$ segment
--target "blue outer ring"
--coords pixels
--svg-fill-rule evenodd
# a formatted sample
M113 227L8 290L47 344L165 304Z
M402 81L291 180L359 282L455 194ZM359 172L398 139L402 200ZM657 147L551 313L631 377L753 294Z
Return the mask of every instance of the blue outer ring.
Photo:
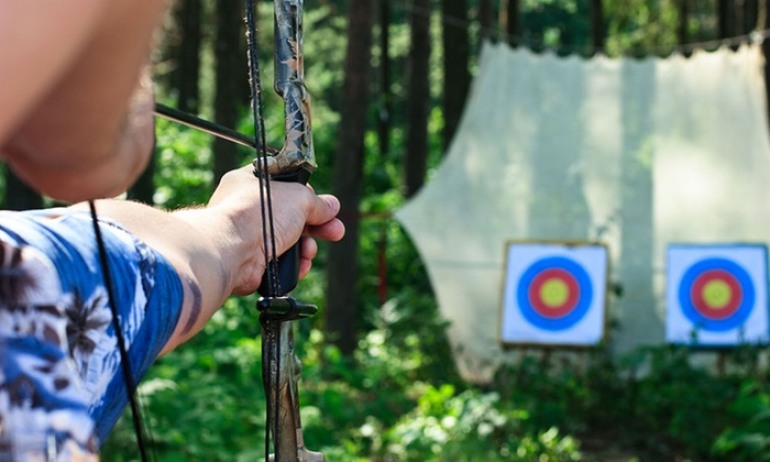
M582 266L570 259L562 257L547 257L539 260L530 265L519 280L516 295L519 308L525 319L531 324L542 329L552 331L562 331L572 327L584 318L590 307L593 297L593 290L591 280L588 274ZM560 269L567 272L574 277L577 283L580 293L576 306L570 313L559 318L547 318L541 315L532 305L529 300L529 293L530 287L536 277L544 271L553 269Z
M678 290L678 299L683 313L697 329L714 332L725 332L741 326L748 318L752 311L755 301L755 292L754 285L748 272L735 262L722 258L708 258L700 261L690 267L685 273L681 280ZM709 319L699 313L691 299L690 295L693 285L699 276L710 270L722 270L734 276L741 287L743 297L740 305L733 315L728 318L720 320Z

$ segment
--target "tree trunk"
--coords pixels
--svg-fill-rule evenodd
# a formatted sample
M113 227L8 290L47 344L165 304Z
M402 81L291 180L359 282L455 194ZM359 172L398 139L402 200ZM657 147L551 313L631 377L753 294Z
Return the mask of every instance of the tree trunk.
M430 21L430 0L414 0L414 7L411 13L411 46L408 59L410 68L408 80L407 112L406 116L407 124L405 169L405 197L412 197L423 185L426 172L428 149L428 116L430 99L429 84L430 35L429 31Z
M742 15L742 29L739 33L746 34L758 29L758 0L740 0L743 2Z
M469 48L467 4L466 0L442 0L442 11L444 19L442 26L444 78L443 105L444 124L442 136L444 150L447 150L451 141L454 136L462 116L471 78L469 70ZM450 18L459 20L450 22Z
M591 26L592 44L595 53L603 53L605 46L605 30L604 19L603 0L591 0Z
M187 112L197 112L200 98L199 91L200 60L202 37L202 26L201 21L202 5L201 0L183 0L176 3L174 14L180 41L175 45L175 69L171 80L177 91L177 109Z
M717 8L718 10L718 37L721 39L730 37L735 34L735 0L718 0Z
M38 209L43 207L43 201L42 196L21 180L6 166L5 169L5 199L3 205L3 209L14 210L21 210Z
M243 87L246 87L244 56L241 56L241 35L242 11L240 2L224 1L216 3L215 72L214 120L225 127L236 128L240 99L244 94ZM224 174L240 166L237 146L231 142L217 138L213 142L213 148L214 164L213 168L214 184L218 184Z
M507 31L510 45L515 47L522 42L521 10L519 0L508 0L507 9Z
M493 40L495 39L493 27L493 22L495 15L492 0L479 0L478 9L478 19L480 27L479 34L479 49L485 40Z
M389 52L390 46L390 35L389 28L391 20L390 7L390 0L380 0L380 31L379 44L381 60L380 63L380 103L378 119L378 137L380 153L383 158L387 157L390 150L390 137L392 114L392 97L390 89L391 83L391 60Z
M343 86L340 143L336 153L334 169L334 192L342 204L340 217L346 225L346 235L342 242L332 245L329 253L327 303L325 322L329 337L345 355L350 355L355 349L360 318L360 305L357 292L358 272L359 222L359 205L362 197L364 141L369 100L370 66L374 1L354 1L350 3L348 23L349 28L345 64L345 79Z

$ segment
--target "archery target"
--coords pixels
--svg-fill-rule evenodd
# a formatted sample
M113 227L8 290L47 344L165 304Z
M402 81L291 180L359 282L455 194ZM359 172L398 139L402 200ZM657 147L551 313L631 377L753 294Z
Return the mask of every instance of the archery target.
M726 346L748 343L766 342L768 337L767 294L767 251L764 245L671 245L668 250L667 287L667 316L666 329L668 342L708 346Z
M509 344L580 345L586 346L598 343L604 336L605 293L607 274L607 249L600 245L588 244L511 243L507 247L505 286L503 290L502 342Z

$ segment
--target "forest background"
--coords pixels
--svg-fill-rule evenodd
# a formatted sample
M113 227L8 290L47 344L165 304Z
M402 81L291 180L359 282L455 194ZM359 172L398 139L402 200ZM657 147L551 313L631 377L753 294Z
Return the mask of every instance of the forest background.
M457 127L484 39L563 54L647 57L721 46L726 39L768 29L768 1L756 0L318 0L305 3L306 83L313 97L314 135L319 168L311 181L317 190L341 197L348 235L341 244L323 245L313 273L296 290L298 297L321 306L320 316L297 324L297 349L304 366L300 386L307 445L334 461L722 461L770 461L770 392L763 348L746 347L720 353L716 371L694 367L690 350L667 346L644 348L616 359L604 345L573 358L556 360L542 351L524 355L518 364L500 370L491 384L465 384L456 372L432 289L417 251L390 214L430 179ZM260 331L254 297L232 298L196 339L160 360L140 387L155 460L262 460L265 404L261 380ZM241 1L179 0L166 22L154 57L158 99L163 103L252 134ZM204 203L223 172L251 161L252 152L160 119L154 161L127 196L169 209ZM4 208L25 209L52 205L5 170L0 184ZM139 460L130 423L124 418L103 450L103 460ZM272 88L272 2L259 3L263 89ZM268 143L280 145L283 136L282 103L273 93L265 90Z

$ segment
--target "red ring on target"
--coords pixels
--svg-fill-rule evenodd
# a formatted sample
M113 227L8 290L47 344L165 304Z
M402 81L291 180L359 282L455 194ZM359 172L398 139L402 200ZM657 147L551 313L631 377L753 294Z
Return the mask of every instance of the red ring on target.
M697 311L703 316L709 319L716 320L724 320L734 315L740 307L743 299L743 294L741 286L737 279L727 271L719 269L715 269L704 272L696 278L692 285L690 296L692 303ZM715 306L706 299L706 286L714 282L723 283L730 289L730 297L725 305L719 306Z
M563 317L567 315L574 310L579 300L580 292L578 283L574 277L567 271L555 268L546 270L537 275L532 282L529 289L529 301L531 305L538 314L546 318L555 319ZM554 281L558 281L564 284L567 289L567 295L566 299L557 305L548 304L542 297L542 289L545 284Z

